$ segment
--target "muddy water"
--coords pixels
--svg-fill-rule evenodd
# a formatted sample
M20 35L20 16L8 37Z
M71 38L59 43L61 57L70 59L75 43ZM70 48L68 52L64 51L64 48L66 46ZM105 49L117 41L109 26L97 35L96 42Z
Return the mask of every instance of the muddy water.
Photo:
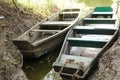
M30 80L42 80L47 73L51 70L52 66L52 64L56 59L59 53L60 49L60 47L58 47L58 48L41 57L37 59L24 59L24 64L23 69L29 79ZM110 6L112 4L113 0L84 0L84 3L83 0L78 0L78 1L83 3L84 5L85 3L85 9L88 7L103 6Z
M37 59L24 59L24 62L23 69L29 79L30 80L42 80L43 77L50 71L52 67L52 63L56 60L56 56L57 57L59 53L60 47L56 48L56 49L52 51Z

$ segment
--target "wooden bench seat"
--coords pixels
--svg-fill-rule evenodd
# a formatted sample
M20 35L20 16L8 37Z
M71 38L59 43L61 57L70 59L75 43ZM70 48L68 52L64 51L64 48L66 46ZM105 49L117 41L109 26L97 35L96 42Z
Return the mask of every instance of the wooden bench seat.
M59 62L56 62L52 65L55 66L61 67L65 64L66 60L73 60L73 64L69 63L66 64L65 67L74 69L78 69L79 67L79 65L78 64L74 64L74 63L78 63L83 62L84 64L84 72L88 66L89 68L90 63L92 62L93 58L86 57L78 56L70 55L62 54L61 56L61 60L60 58Z
M74 11L76 12L62 12L59 14L79 14L81 12L78 11Z
M71 21L46 21L40 24L43 25L52 25L50 26L54 25L63 26L68 26L73 22Z
M78 17L79 13L80 12L61 12L59 15L60 20L63 21L73 21Z
M38 32L60 32L62 30L33 30L31 31Z
M85 18L83 22L84 26L86 24L115 24L116 19L108 18Z
M94 12L113 12L113 9L110 7L96 7L94 10Z
M100 15L98 14L105 15L114 14L112 13L114 12L94 12L91 14L96 15Z
M100 34L113 35L114 33L117 29L114 27L100 27L92 26L94 27L90 26L76 26L72 29L79 34Z
M105 29L110 30L117 30L117 28L115 27L107 27L103 26L105 27L100 26L102 27L98 26L76 26L72 29L103 29L107 30Z
M72 9L64 9L63 12L69 12L80 11L80 9L78 8L72 8L74 9L70 8Z
M112 18L113 16L113 12L96 12L92 13L92 18Z
M61 73L59 74L64 75L71 76L72 77L74 73L78 71L79 68L80 70L78 73L80 77L84 76L84 73L85 75L87 71L88 71L93 60L93 58L84 57L71 55L62 54L60 59L57 63L57 61L53 63L53 66L55 71ZM79 67L82 66L84 67ZM69 61L67 62L65 61ZM70 61L70 64L69 62Z
M70 46L74 46L83 47L90 47L101 48L106 44L108 40L104 40L103 38L103 40L99 39L101 40L97 39L89 38L84 39L80 38L68 38L67 40Z

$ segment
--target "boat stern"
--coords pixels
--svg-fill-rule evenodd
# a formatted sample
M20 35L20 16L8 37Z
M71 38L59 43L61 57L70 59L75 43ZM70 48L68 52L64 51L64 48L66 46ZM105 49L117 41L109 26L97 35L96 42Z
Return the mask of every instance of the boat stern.
M91 58L87 59L89 58L82 57L78 56L80 57L76 56L66 55L62 55L61 59L58 63L57 61L53 63L53 67L55 71L59 73L61 76L65 76L79 79L79 78L83 79L84 78L87 71L88 71L89 67L88 64L89 66L92 60Z

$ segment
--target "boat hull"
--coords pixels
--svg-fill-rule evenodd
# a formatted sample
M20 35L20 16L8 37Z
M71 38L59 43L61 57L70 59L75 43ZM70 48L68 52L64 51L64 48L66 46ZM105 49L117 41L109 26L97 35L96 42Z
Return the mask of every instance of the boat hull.
M78 72L78 75L80 75L80 76L78 76L78 78L77 77L75 77L76 79L85 79L88 76L88 73L91 73L92 70L89 69L94 69L96 67L96 63L98 63L99 59L103 55L103 53L105 53L114 43L117 40L118 37L118 31L116 31L112 39L104 46L104 48L98 53L99 55L97 55L93 62L91 63L91 65L89 65L88 69L86 71L83 72L83 70L81 70ZM53 64L53 67L55 72L58 72L59 75L63 78L69 78L69 79L74 78L73 75L76 72L76 69L73 68L64 67L64 69L63 69L61 74L59 73L60 71L62 66L65 64L62 64L62 66L58 66L59 64L56 64L57 62ZM57 65L57 66L54 66L54 65ZM66 73L69 73L69 74L66 74ZM85 72L85 73L84 72ZM84 74L83 73L84 73Z
M40 22L35 25L24 33L19 37L15 39L12 40L13 44L14 43L24 56L25 57L33 58L37 58L45 54L54 49L60 44L61 44L64 39L67 32L79 19L80 17L80 9L64 9L54 14Z
M62 44L63 41L67 32L67 31L62 34L58 35L57 35L53 38L52 38L49 40L44 41L43 43L39 45L39 43L37 46L33 46L33 50L30 51L30 49L26 50L21 50L21 54L22 52L24 56L30 58L36 58L41 56L51 51L56 48L58 47L56 46L60 46L58 45Z

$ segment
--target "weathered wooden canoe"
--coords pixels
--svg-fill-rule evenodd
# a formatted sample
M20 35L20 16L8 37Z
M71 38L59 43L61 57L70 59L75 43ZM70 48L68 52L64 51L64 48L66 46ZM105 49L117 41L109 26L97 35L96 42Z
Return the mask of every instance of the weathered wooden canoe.
M91 14L80 21L71 29L69 31L65 39L61 50L59 55L57 59L53 64L53 66L54 70L60 74L61 76L65 76L73 78L75 78L80 79L78 78L84 79L86 75L87 75L90 70L94 65L101 55L111 46L113 42L117 37L119 25L118 21L117 16L113 11L111 7L96 7L92 13Z
M21 52L26 57L34 58L39 57L44 54L53 49L60 43L62 42L68 30L69 29L70 29L72 25L74 25L79 18L80 16L80 9L76 9L78 8L74 9L65 9L58 12L52 15L46 19L40 22L24 33L19 37L17 39L13 39L13 42L18 48Z

